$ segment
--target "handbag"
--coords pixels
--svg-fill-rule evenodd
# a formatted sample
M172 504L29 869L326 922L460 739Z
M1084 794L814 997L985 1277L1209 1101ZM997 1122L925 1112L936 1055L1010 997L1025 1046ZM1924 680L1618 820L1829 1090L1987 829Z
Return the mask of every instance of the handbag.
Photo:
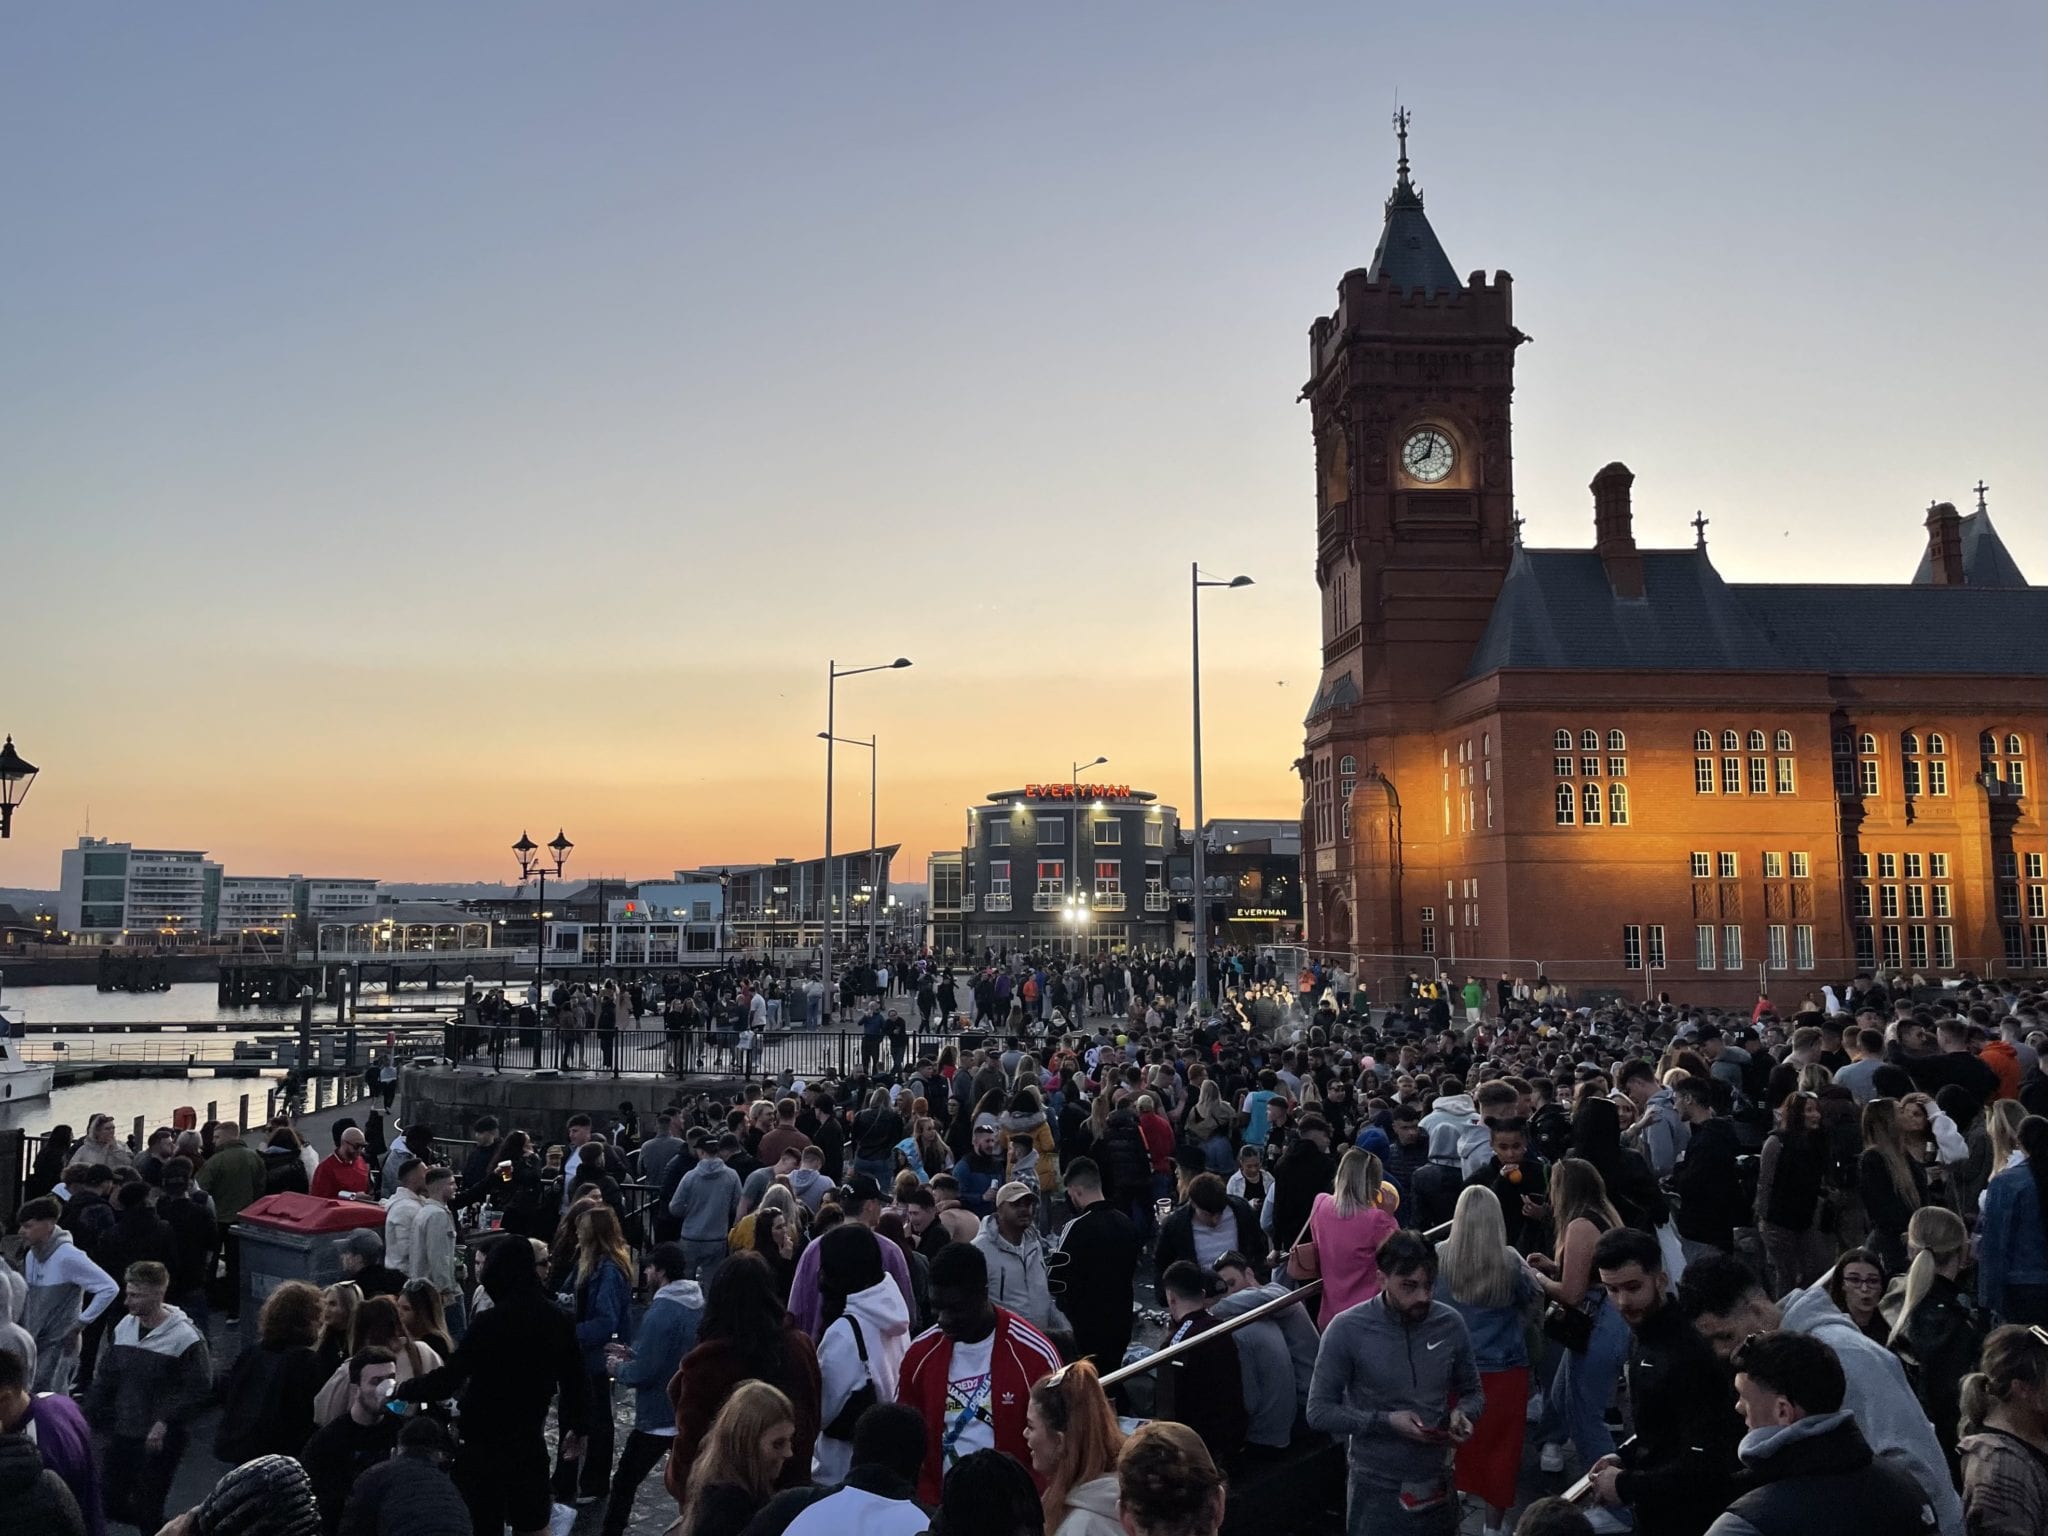
M834 1419L821 1430L822 1435L847 1442L853 1439L855 1427L862 1413L878 1402L878 1393L872 1378L864 1338L857 1320L848 1315L847 1320L853 1333L863 1372L861 1384L850 1394Z
M1583 1302L1577 1305L1569 1305L1553 1299L1545 1308L1542 1324L1543 1334L1572 1352L1583 1354L1590 1344L1594 1329L1594 1312Z
M1289 1279L1299 1282L1315 1281L1321 1278L1320 1258L1312 1233L1312 1215L1287 1253L1285 1272Z

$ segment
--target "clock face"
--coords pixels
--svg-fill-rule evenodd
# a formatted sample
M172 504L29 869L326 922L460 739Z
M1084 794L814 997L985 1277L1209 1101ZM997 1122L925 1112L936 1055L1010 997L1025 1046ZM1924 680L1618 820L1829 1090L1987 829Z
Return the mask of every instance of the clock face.
M1450 437L1437 427L1422 427L1408 437L1402 449L1402 466L1414 480L1428 484L1441 483L1450 473L1454 464L1454 450Z

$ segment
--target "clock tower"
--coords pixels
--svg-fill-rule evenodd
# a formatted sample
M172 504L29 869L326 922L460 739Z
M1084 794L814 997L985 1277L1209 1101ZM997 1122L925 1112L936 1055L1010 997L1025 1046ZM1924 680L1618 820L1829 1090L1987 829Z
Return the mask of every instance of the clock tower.
M1459 279L1425 214L1422 191L1411 179L1405 110L1395 116L1400 148L1396 178L1371 263L1340 280L1336 311L1311 326L1309 379L1301 394L1310 407L1317 471L1317 577L1322 596L1322 677L1306 723L1304 844L1312 944L1396 952L1405 945L1400 909L1402 776L1435 770L1438 701L1459 682L1487 623L1516 545L1510 430L1514 358L1525 337L1512 322L1510 277L1504 272Z

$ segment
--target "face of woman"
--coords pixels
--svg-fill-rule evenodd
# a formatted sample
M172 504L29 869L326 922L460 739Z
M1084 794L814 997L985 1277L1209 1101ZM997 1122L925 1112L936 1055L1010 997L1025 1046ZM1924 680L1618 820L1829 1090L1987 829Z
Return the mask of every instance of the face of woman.
M792 1451L793 1439L793 1423L783 1421L770 1430L763 1440L762 1450L772 1476L779 1476Z
M1882 1282L1880 1273L1875 1267L1864 1264L1852 1264L1844 1269L1842 1276L1843 1297L1852 1317L1863 1318L1874 1312L1881 1297Z
M401 1324L409 1334L418 1326L417 1316L409 1299L401 1293L395 1300Z
M1033 1469L1040 1477L1049 1478L1057 1471L1063 1437L1049 1427L1040 1411L1038 1402L1034 1399L1028 1404L1025 1428L1025 1436Z
M1822 1115L1820 1106L1816 1100L1807 1100L1804 1107L1804 1120L1805 1128L1810 1132L1820 1131L1822 1124Z
M1902 1132L1910 1136L1924 1136L1928 1128L1928 1118L1924 1103L1916 1099L1909 1099L1901 1103L1898 1115L1898 1123Z
M328 1326L337 1327L343 1323L346 1315L341 1297L329 1295L323 1299L323 1323Z

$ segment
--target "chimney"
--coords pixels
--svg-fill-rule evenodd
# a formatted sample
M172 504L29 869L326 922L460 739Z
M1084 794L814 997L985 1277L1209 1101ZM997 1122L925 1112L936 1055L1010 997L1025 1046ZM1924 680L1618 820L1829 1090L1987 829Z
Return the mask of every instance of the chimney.
M1943 502L1930 505L1925 522L1929 535L1929 558L1932 584L1957 587L1965 583L1961 522L1960 514L1952 503Z
M1602 468L1590 483L1595 502L1596 550L1602 561L1611 588L1618 599L1639 600L1644 597L1642 562L1633 536L1630 492L1634 477L1625 465L1615 461Z

